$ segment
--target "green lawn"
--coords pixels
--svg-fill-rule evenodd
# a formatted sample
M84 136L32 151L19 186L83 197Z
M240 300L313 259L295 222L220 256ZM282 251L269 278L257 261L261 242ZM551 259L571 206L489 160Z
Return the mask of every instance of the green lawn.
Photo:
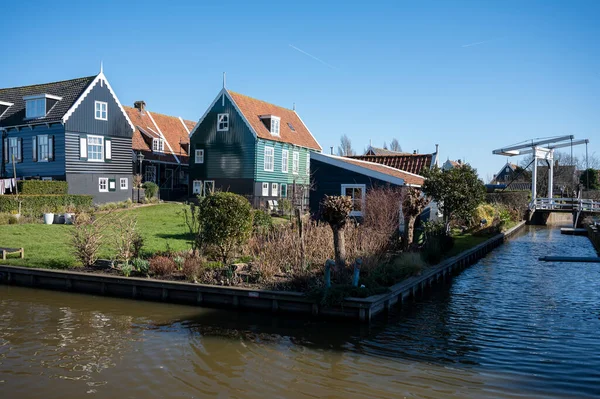
M21 224L23 225L6 225L0 226L0 247L23 247L25 251L25 259L10 258L2 263L23 266L50 268L71 267L77 264L71 253L72 249L69 243L69 231L74 227L67 225ZM130 210L123 210L119 212L129 212L137 216L139 230L144 238L144 253L150 253L167 249L167 246L174 250L184 250L190 248L185 238L186 228L184 224L182 213L185 205L175 204L162 204L158 205L142 207ZM103 258L110 258L112 252L106 244L99 255Z

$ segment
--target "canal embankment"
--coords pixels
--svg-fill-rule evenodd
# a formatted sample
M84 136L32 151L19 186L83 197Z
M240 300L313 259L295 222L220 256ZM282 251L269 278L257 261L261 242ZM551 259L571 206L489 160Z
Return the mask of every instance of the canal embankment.
M587 228L588 232L588 236L590 240L594 246L599 255L600 253L600 228L596 225L589 225Z

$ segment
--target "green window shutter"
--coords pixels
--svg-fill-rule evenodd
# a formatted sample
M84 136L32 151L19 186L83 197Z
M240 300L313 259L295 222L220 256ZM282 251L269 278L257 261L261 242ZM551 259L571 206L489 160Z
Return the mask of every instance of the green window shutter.
M80 135L79 138L79 144L80 160L85 161L87 161L87 135Z
M48 138L49 157L49 161L54 161L55 158L54 157L55 150L54 145L55 140L54 139L54 135L49 135Z
M108 183L109 192L113 192L116 191L116 179L110 179L109 178Z
M33 136L32 139L32 158L33 162L37 162L37 136Z

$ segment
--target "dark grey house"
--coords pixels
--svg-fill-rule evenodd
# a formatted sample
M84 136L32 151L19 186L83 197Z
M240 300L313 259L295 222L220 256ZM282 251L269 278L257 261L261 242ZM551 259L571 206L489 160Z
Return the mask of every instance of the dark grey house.
M0 89L0 131L2 138L0 145L2 157L0 177L13 177L13 161L18 179L66 180L69 184L69 193L93 195L95 203L122 201L131 197L132 177L132 138L134 127L104 75L101 71L98 75L57 82L4 89Z

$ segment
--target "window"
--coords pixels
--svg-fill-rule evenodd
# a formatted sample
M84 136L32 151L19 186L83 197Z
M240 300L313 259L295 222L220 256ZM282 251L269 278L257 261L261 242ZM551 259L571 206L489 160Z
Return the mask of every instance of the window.
M99 192L108 192L108 178L101 178L103 177L99 178Z
M280 132L280 118L272 116L271 119L271 127L270 131L272 135L276 135L279 136Z
M46 98L39 98L37 99L26 100L26 118L37 118L42 117L46 115Z
M106 121L107 119L107 102L95 101L95 119L98 120L102 120Z
M104 138L101 136L91 136L91 135L87 137L87 151L88 161L97 162L102 162L104 159Z
M293 174L298 174L299 170L299 153L297 152L293 152Z
M153 138L153 151L156 152L164 152L164 139L160 138Z
M269 183L262 183L262 195L263 197L267 197L269 194Z
M202 181L200 180L194 180L193 183L193 194L201 195L202 193Z
M286 198L287 196L287 184L281 184L281 187L280 192L282 198Z
M156 182L156 166L152 165L148 165L147 167L146 165L145 176L144 181L155 182Z
M47 162L49 159L49 146L48 135L39 135L41 136L37 136L37 160L40 162Z
M115 179L109 179L109 191L115 191L116 189L116 183Z
M307 153L306 166L306 174L309 175L310 175L310 153Z
M284 173L288 173L289 154L289 150L285 149L283 149L282 152L282 172Z
M202 149L196 149L195 152L195 163L199 164L203 164L204 162L204 150Z
M341 195L351 197L353 204L353 209L350 213L350 216L362 216L362 209L364 208L365 198L365 194L366 188L364 184L360 185L343 184L341 187Z
M208 195L213 193L214 191L215 182L213 181L205 181L204 184L204 195Z
M128 188L128 178L120 178L120 189L123 190L127 190Z
M295 131L295 129L291 123L289 121L287 124L291 131Z
M8 140L8 157L7 162L12 162L14 155L14 159L16 163L21 161L21 150L20 141L18 138L14 137L10 137Z
M274 171L274 148L272 147L265 147L264 154L264 170L267 171Z
M279 196L278 195L278 183L272 183L271 186L271 195L275 197Z
M41 177L41 180L44 181L51 181L54 179L51 177Z
M224 132L228 131L229 127L229 115L228 113L224 113L222 114L218 114L217 123L217 131L220 132Z

